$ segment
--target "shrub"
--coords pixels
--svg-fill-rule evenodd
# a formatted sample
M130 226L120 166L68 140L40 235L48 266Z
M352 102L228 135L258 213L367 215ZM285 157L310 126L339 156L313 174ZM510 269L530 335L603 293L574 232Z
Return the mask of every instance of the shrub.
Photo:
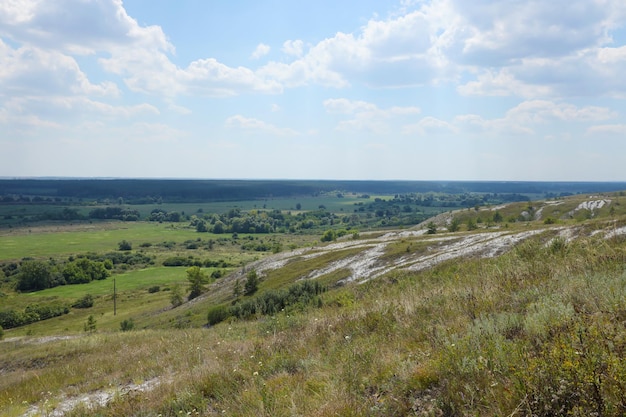
M337 234L334 230L330 229L328 230L326 230L321 238L321 241L324 242L329 242L333 241L337 239Z
M160 286L156 285L158 286L152 286L148 288L148 292L151 293L155 293L160 291Z
M118 243L118 249L121 251L128 251L132 250L132 244L129 242L125 240L122 240L122 241Z
M124 331L129 331L134 329L134 322L132 318L128 319L123 320L120 324L120 327L121 331L126 332Z
M75 302L71 307L84 309L85 308L89 308L93 307L94 303L94 300L92 295L91 294L87 294Z
M223 321L230 316L230 311L226 306L222 305L218 305L216 306L212 306L208 311L207 317L207 321L209 325L214 325L219 323Z
M0 340L2 340L4 336L4 330L2 326L0 326Z
M164 267L165 266L171 267L184 266L192 266L193 262L192 258L188 258L180 256L174 256L172 257L166 258L163 262Z

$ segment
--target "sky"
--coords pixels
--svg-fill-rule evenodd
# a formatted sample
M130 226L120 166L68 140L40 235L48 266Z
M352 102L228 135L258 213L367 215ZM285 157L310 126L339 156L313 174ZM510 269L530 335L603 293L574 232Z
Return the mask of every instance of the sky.
M290 1L268 0L1 0L0 5L0 177L125 177L148 178L411 180L566 181L626 181L626 3L622 0L341 0Z

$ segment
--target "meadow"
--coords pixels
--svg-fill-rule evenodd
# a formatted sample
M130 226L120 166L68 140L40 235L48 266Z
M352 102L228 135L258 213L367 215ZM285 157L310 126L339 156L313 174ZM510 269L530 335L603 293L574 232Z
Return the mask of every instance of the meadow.
M3 261L19 262L23 257L63 260L80 254L117 252L120 240L132 242L131 254L144 254L155 262L136 267L116 265L108 278L84 284L62 286L19 294L3 283L0 308L24 308L30 304L71 303L90 293L95 305L85 309L72 308L68 314L5 331L0 347L0 408L5 416L48 415L60 410L67 416L177 416L181 415L432 416L520 416L589 415L618 416L626 414L626 343L626 274L624 268L626 260L626 208L620 193L598 196L587 196L447 211L433 218L434 234L429 236L427 224L401 230L386 228L343 237L329 245L320 241L324 228L315 228L304 233L242 234L238 236L199 233L184 223L132 222L84 222L3 229L0 242ZM216 307L262 302L332 264L378 253L374 268L405 263L408 256L437 258L437 249L485 234L529 233L527 238L494 257L469 256L443 260L426 269L399 268L361 284L342 281L353 274L350 262L315 279L326 288L313 303L297 302L271 314L257 313L242 320L231 316L209 327L206 314ZM225 260L229 266L201 267L208 277L217 270L224 273L210 279L203 295L174 308L170 299L175 286L187 293L187 266L165 267L162 261L173 256L200 262ZM255 294L235 296L232 289L257 267L261 278ZM279 241L281 252L245 249L245 242ZM587 210L590 201L610 200L610 204ZM117 315L113 314L113 279L117 288ZM458 231L450 233L450 219L459 219ZM287 202L308 210L304 199ZM343 214L348 206L334 206L337 217ZM86 328L90 315L95 322L93 331ZM265 259L277 266L262 270ZM132 329L122 327L132 319Z

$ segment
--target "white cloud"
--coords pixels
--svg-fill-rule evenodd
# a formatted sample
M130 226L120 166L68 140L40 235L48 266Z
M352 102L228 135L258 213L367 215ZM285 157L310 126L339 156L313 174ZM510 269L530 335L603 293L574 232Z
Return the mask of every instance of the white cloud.
M598 125L592 126L587 129L586 134L592 136L600 135L622 136L626 134L626 124L611 124L607 125Z
M92 54L99 50L110 51L116 47L135 48L153 48L172 52L174 49L159 26L141 26L126 13L121 0L103 0L95 1L73 0L56 0L52 1L25 1L27 13L13 12L6 7L3 14L0 10L0 34L4 33L17 42L55 49L76 54Z
M304 42L301 40L288 40L283 43L282 50L285 54L298 57L302 56L304 47Z
M88 79L86 74L82 71L74 58L55 51L26 46L14 49L0 40L0 84L4 85L4 93L14 95L43 95L80 94L118 96L119 91L116 85L108 80L98 84L92 84Z
M373 133L383 134L397 129L397 125L401 124L405 121L407 117L410 119L422 111L417 107L399 107L395 106L387 109L380 109L375 104L363 101L342 98L338 99L326 99L323 104L326 110L330 114L337 114L351 116L346 120L341 120L335 129L342 131L357 131L364 130Z
M434 135L452 133L458 133L459 129L455 126L443 120L435 118L431 116L428 116L421 119L418 123L405 125L402 129L402 133L408 135L417 134L422 136L429 135Z
M258 59L266 55L270 52L270 46L262 43L260 43L255 49L252 54L251 57L253 59Z
M487 119L475 114L461 115L454 118L454 125L465 132L476 134L490 133L505 137L510 134L516 134L531 135L537 133L536 130L546 126L560 126L563 121L572 124L580 124L607 120L617 117L616 113L607 108L592 106L579 107L566 103L558 103L541 100L531 100L523 102L507 111L503 118Z
M269 134L275 136L298 136L299 134L296 130L289 128L281 128L260 120L253 118L248 118L241 115L234 115L225 120L225 125L229 128L235 128L254 133L260 133Z

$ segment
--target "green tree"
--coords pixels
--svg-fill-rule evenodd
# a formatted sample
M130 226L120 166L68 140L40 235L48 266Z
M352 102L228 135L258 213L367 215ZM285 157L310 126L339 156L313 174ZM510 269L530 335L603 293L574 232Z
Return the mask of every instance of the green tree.
M337 234L334 229L330 229L326 230L321 238L321 241L324 242L329 242L333 241L337 239Z
M242 292L241 284L239 279L238 278L235 282L233 290L233 296L237 299L241 296Z
M97 322L93 315L90 315L84 325L84 331L90 333L94 333L96 330L96 324Z
M256 270L252 270L248 272L246 281L244 285L244 294L247 295L252 295L258 290L259 278L257 273Z
M475 230L477 229L477 225L475 221L471 218L467 220L467 229L470 231Z
M427 224L427 234L436 234L437 232L437 225L432 221Z
M495 211L494 215L493 216L493 221L494 223L498 223L502 222L503 218L503 217L499 211Z
M447 228L449 232L456 232L459 230L460 226L460 221L457 217L453 217L451 221Z
M208 230L207 223L203 220L199 220L196 225L196 231L198 232L203 232L201 233L208 232Z
M223 222L218 220L215 223L213 226L213 233L217 234L221 234L225 232L226 230L226 226Z
M177 284L172 287L170 295L170 301L172 305L174 308L180 306L183 302L183 298L181 289L180 285Z
M207 289L203 286L209 282L208 276L197 265L192 267L186 270L187 275L187 279L189 283L189 292L188 300L192 300L202 294Z
M20 266L20 272L18 276L17 289L21 291L35 291L45 289L51 287L52 277L52 272L49 264L41 261L25 261Z

